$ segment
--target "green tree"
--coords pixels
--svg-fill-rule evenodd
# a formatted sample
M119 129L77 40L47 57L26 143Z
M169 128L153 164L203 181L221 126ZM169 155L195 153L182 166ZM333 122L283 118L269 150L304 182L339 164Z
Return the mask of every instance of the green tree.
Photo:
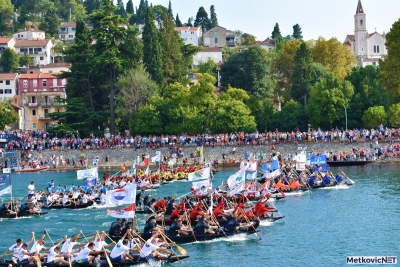
M176 27L181 27L182 26L182 22L180 21L178 13L177 14L175 19L175 23Z
M167 13L169 17L172 21L174 20L172 8L171 1L169 0L168 11L168 13Z
M257 98L254 96L250 96L249 100L245 102L247 106L251 109L251 115L254 116L256 123L258 132L266 132L270 125L273 112L273 102L268 98Z
M355 57L353 53L345 46L335 38L333 38L326 40L323 38L319 38L316 44L313 48L314 62L321 63L325 67L332 71L338 78L342 80L350 73L351 69L355 66L357 62Z
M130 69L126 71L119 76L118 81L116 85L119 89L119 93L117 97L117 105L116 112L121 128L130 129L133 125L131 124L134 118L135 118L140 107L147 103L150 98L158 93L159 89L156 83L151 80L150 75L146 71L142 64L133 69Z
M311 75L312 53L312 51L306 43L302 42L299 49L296 52L294 59L295 64L294 65L292 76L292 86L290 92L292 98L296 101L300 103L304 103L304 108L308 107L307 106L307 102L308 94L310 89Z
M0 0L0 33L5 33L3 32L7 31L7 22L9 22L14 16L14 8L10 0Z
M389 111L389 120L390 124L394 127L399 127L400 125L400 103L396 103L396 104L391 105Z
M214 5L211 5L210 8L210 21L211 23L210 28L212 28L218 25L218 23L217 14L216 14Z
M136 23L139 25L143 25L145 24L146 16L147 9L148 7L145 1L144 0L140 0L139 6L138 7L136 11Z
M58 17L56 8L52 7L54 8L50 8L47 12L42 18L42 22L39 26L39 28L52 36L58 36L58 27L60 23L60 21Z
M163 99L159 96L155 96L150 99L148 104L140 107L136 117L132 123L131 134L139 134L150 135L157 134L159 135L165 133L165 130L163 120L166 117L164 112L166 109L166 105Z
M116 15L120 15L122 18L126 18L127 17L127 13L125 9L125 6L123 0L117 0L117 8L115 12Z
M241 52L232 54L224 63L221 67L221 73L224 73L221 78L221 85L225 91L230 84L233 87L245 89L249 95L253 95L257 97L270 97L272 94L274 86L270 76L270 69L271 63L266 51L262 48L258 46L253 46L248 49Z
M138 39L139 31L138 27L134 26L135 27L129 27L127 30L125 39L121 46L121 53L124 55L125 59L123 62L123 68L125 69L129 69L134 68L142 63L143 57L143 44L139 38Z
M209 18L208 19L208 14L204 8L205 7L200 7L196 15L196 17L194 21L194 26L197 27L201 27L203 32L204 32L208 31L211 27L211 22Z
M3 68L3 72L8 73L12 72L12 71L18 67L19 63L19 55L12 49L7 47L3 52L0 58L0 64Z
M278 128L280 131L287 132L293 131L294 129L298 128L302 131L307 130L307 126L308 118L304 108L297 102L293 100L289 100L282 108L282 110L273 114L270 129Z
M381 58L379 63L380 67L380 72L379 77L386 91L391 95L395 102L400 102L400 76L399 72L400 68L400 45L399 47L400 39L400 19L392 25L389 33L386 36L386 41L385 45L387 48L388 54L383 61Z
M198 66L197 72L200 73L204 74L206 73L214 77L216 76L216 68L217 66L215 62L210 58L209 57L208 61L204 62L200 62L200 63Z
M109 86L109 95L110 127L110 132L115 135L115 106L114 108L115 95L117 91L115 84L118 75L117 73L122 67L124 59L121 51L121 47L126 37L127 32L125 28L118 26L126 22L119 16L114 14L116 7L112 6L110 0L102 0L100 9L96 11L89 16L93 26L93 30L91 31L92 37L97 42L94 44L95 52L95 65L103 69L107 68L106 72L109 78L108 80Z
M376 106L368 108L364 113L362 120L364 127L369 128L377 128L381 124L386 124L387 120L387 115L385 110L383 106Z
M163 13L168 14L168 10L165 6L161 5L155 5L152 9L153 12L155 16L155 20L160 23L162 22L162 15Z
M19 65L22 66L26 66L27 70L30 66L32 66L34 65L34 61L32 57L31 58L29 54L25 54L22 56L20 56L19 61Z
M279 25L277 22L274 27L274 29L272 33L271 34L272 39L282 39L282 35L280 30Z
M366 110L370 107L377 106L384 106L387 111L392 103L392 99L388 93L384 89L381 82L378 78L379 72L379 68L372 66L360 67L362 66L358 66L353 68L350 74L346 78L346 80L350 81L354 87L354 93L349 104L348 111L348 124L350 128L354 128L359 127L361 122L362 116Z
M255 117L251 115L251 110L244 102L250 98L248 94L244 90L230 87L229 86L226 92L222 92L216 103L211 117L210 128L211 132L215 133L228 132L237 132L241 131L248 132L253 132L256 130L256 126Z
M352 85L349 81L342 81L331 74L329 77L323 79L319 82L311 89L309 101L307 108L307 112L313 126L318 127L331 128L333 122L342 119L344 116L344 107L347 107L354 92L354 89Z
M128 0L127 4L126 5L126 12L129 14L134 14L134 8L132 0Z
M193 27L193 18L191 17L189 17L187 24L188 27Z
M6 125L9 125L18 122L19 117L18 114L11 105L9 101L2 101L4 102L0 102L0 129L3 130Z
M153 81L154 81L161 87L163 84L163 53L158 31L154 23L155 16L152 10L148 7L146 14L146 21L144 26L143 31L142 37L144 50L143 53L143 63L146 69L149 73Z
M248 45L255 42L256 40L254 36L252 35L247 36L245 39L244 39L242 44L244 45Z
M303 39L302 32L301 28L299 24L295 24L293 27L293 34L292 36L294 39L301 40Z
M87 12L87 14L90 14L95 10L100 8L100 0L85 0L83 3L84 6Z

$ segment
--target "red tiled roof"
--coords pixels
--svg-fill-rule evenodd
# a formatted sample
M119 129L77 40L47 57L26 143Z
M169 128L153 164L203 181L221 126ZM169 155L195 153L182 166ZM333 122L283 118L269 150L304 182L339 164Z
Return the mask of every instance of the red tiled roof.
M361 0L359 0L358 3L357 7L356 14L360 14L360 13L364 14L364 12L361 2Z
M39 73L34 73L32 74L22 74L18 77L21 79L27 79L38 78Z
M180 27L175 27L175 30L178 31L185 31L183 30L190 31L196 31L200 28L198 27L191 27L187 26L184 26Z
M58 78L56 75L59 73L50 73L52 74L48 73L40 73L38 76L38 78L51 78L49 79L54 78Z
M49 68L64 67L71 67L72 65L71 63L63 62L59 62L55 63L50 63L40 68Z
M355 35L347 35L347 38L348 36L351 41L355 41Z
M344 43L342 44L346 46L351 46L351 45L348 41Z
M216 47L204 47L202 51L199 52L222 52L222 48Z
M14 33L28 32L46 32L41 30L35 29L22 29L24 30L20 30L13 33L16 34Z
M4 74L0 74L0 79L14 79L16 78L18 74L16 73L2 73Z
M10 37L8 38L0 38L0 44L6 44L12 39L14 38Z
M256 41L252 43L251 42L250 46L257 45L261 45L274 47L274 45L268 42Z
M70 22L61 23L58 27L58 28L69 27L76 27L76 22L72 21Z
M44 40L18 40L15 45L15 47L45 47L48 43L51 40L46 39Z

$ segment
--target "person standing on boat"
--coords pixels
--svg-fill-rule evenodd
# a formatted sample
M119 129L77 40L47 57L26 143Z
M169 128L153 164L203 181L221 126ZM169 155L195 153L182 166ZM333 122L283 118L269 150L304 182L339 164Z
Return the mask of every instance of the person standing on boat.
M30 200L35 194L35 189L34 182L33 180L30 184L29 186L28 184L28 200Z

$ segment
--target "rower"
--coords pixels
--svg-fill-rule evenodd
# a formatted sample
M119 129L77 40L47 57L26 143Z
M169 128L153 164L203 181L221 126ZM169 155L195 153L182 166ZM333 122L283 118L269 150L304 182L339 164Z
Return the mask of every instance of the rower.
M73 261L79 264L86 263L92 263L94 259L94 256L92 255L91 254L94 247L95 246L93 242L90 242L87 246L83 247L79 252L80 253L73 254L71 258L71 261Z
M77 242L78 237L79 237L82 232L81 230L79 233L70 238L66 239L61 249L61 254L63 254L67 257L70 257L70 255L75 253L79 251L79 249L72 250L75 245L79 246L83 246L86 244L84 243Z
M40 253L40 251L41 249L48 250L50 249L46 247L44 247L45 240L44 242L45 232L41 237L41 238L36 241L32 246L30 252L31 252L31 256L35 256L37 253L37 255L40 259L46 256L48 255L45 253Z
M47 258L46 265L52 265L61 263L66 265L70 263L69 262L65 260L62 254L60 254L61 249L60 246L63 241L64 243L64 239L61 239L58 244L54 245L55 246L50 247L49 252Z
M142 248L140 252L140 257L143 258L147 259L149 261L154 258L156 257L163 258L169 258L173 255L164 247L161 246L165 245L170 246L176 243L171 243L161 242L161 240L155 236L154 236L149 239L146 242ZM161 252L163 252L170 255L167 255L160 253Z
M239 229L240 225L240 223L238 223L236 214L234 212L229 219L228 217L227 223L226 221L224 228L224 231L229 234L233 234Z
M13 253L12 260L13 263L16 264L18 263L18 255L22 246L22 239L18 238L16 241L16 244L15 244L10 247L5 251L4 255L7 255L9 251ZM33 231L31 237L27 243L25 244L30 244L32 241L34 236L34 232Z
M28 250L28 245L27 243L23 243L20 250L19 249L18 258L18 264L23 265L30 264L32 261L37 262L41 260L39 258L35 256L31 256L31 254Z
M181 235L188 236L192 231L193 230L189 227L183 225L182 221L183 220L179 218L175 220L175 221L170 227L167 232L167 235L172 236L176 236Z
M156 219L154 218L149 218L151 219L147 220L144 228L144 235L148 236L152 236L155 231L160 230L164 230L164 228L157 225L156 223Z
M131 248L127 246L128 244L128 240L123 238L125 238L127 234L131 232L131 230L128 230L122 237L118 242L113 249L110 254L110 258L114 261L118 262L119 261L124 261L127 259L133 260L135 258L129 254L130 251L139 253L141 249L137 248Z
M122 221L119 217L117 220L117 221L112 223L109 230L109 234L112 239L119 239L121 235L121 230L122 226L121 225Z
M32 181L28 187L28 199L29 199L34 196L35 192L35 190L34 181Z
M198 214L197 217L197 223L193 229L194 233L198 235L211 234L215 234L215 230L219 227L215 226L211 226L208 220L202 215Z

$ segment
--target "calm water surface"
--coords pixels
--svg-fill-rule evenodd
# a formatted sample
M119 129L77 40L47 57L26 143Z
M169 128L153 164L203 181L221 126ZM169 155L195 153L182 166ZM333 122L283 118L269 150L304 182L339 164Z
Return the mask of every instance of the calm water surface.
M305 194L297 196L290 196L283 200L276 201L275 204L282 214L286 216L286 220L273 223L262 223L259 229L262 240L254 235L219 239L208 242L195 243L183 245L189 252L191 257L183 261L182 266L293 266L346 266L346 255L361 256L400 256L400 172L395 164L377 164L361 167L348 167L343 169L348 176L357 183L347 189L323 189L313 190L311 194ZM106 230L114 219L107 216L105 208L93 207L85 210L51 210L44 217L34 218L4 219L0 221L0 255L18 238L29 239L32 230L39 236L46 228L55 242L65 235L71 236L81 230L88 236L98 230ZM13 195L18 198L25 197L30 181L35 181L36 189L45 188L47 182L53 179L57 185L83 184L76 180L76 172L46 172L29 174L12 174ZM176 182L162 187L153 192L161 197L173 194L182 195L190 191L191 182ZM219 185L235 170L218 172L213 182L214 187ZM340 169L331 169L335 173ZM2 196L6 201L9 196ZM176 262L173 266L180 266Z

